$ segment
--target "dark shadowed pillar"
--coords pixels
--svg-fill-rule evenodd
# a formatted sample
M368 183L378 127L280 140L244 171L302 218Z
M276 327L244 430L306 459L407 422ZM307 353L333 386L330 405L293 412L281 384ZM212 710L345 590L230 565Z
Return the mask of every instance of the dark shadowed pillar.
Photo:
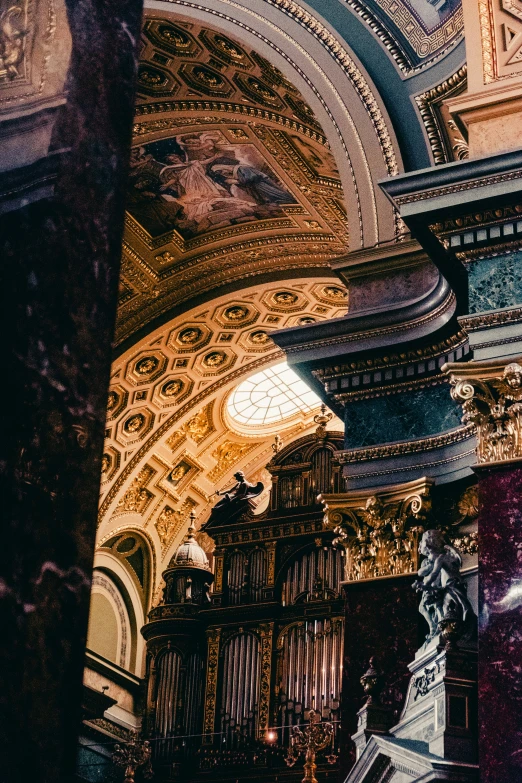
M479 481L479 581L481 616L479 635L479 710L481 779L486 783L519 783L522 779L522 489L522 462L483 468L477 470Z
M357 730L357 714L365 700L360 678L368 668L370 657L375 656L384 674L383 702L393 710L394 724L398 721L411 675L407 665L412 661L419 646L419 636L420 616L418 610L418 596L412 588L413 574L402 576L358 582L344 583L343 589L346 600L346 618L343 671L342 704L341 777L342 781L355 762L355 747L351 737Z
M478 527L479 543L479 762L482 783L521 783L522 777L522 363L495 359L463 365L449 364L444 369L450 376L453 398L463 404L464 421L477 425L476 472L478 477L479 507Z
M1 258L3 407L0 440L0 480L2 519L0 558L0 775L1 783L57 782L72 779L80 714L82 674L99 489L101 457L123 222L124 192L132 125L134 82L142 0L60 0L53 2L29 3L27 29L18 31L26 42L17 59L12 79L0 83L0 127L7 155L0 164L0 238Z

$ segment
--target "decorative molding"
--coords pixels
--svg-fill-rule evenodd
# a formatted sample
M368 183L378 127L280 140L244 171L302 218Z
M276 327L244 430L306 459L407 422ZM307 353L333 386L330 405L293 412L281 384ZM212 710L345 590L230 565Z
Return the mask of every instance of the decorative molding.
M339 393L333 395L336 400L343 403L392 395L429 387L446 383L447 379L441 373L430 377L413 380L406 379L403 383L398 383L350 392Z
M259 738L264 739L267 730L269 726L269 715L271 684L272 656L274 622L259 625L259 632L261 644L261 654L260 675L258 725Z
M518 170L496 175L492 175L487 177L482 177L465 182L457 182L447 186L419 191L401 196L397 196L393 198L396 205L400 207L407 204L415 202L434 198L455 193L489 186L522 178L522 171Z
M466 89L467 79L467 66L463 65L460 69L441 83L415 98L428 138L432 152L435 165L443 164L455 160L461 160L469 157L469 147L451 117L444 118L441 111L443 102L449 98L459 94ZM452 145L449 150L445 136L450 137L450 131L456 135L448 139Z
M474 362L463 367L453 364L446 365L444 369L449 376L452 398L463 406L462 423L477 426L477 459L479 464L493 464L522 458L522 365L516 362L501 365L497 362Z
M510 324L522 323L522 307L516 307L514 308L471 315L462 316L458 318L459 323L465 331L469 333L482 330L486 328L502 326Z
M425 471L427 467L432 468L463 460L475 453L475 449L471 449L462 453L435 461L431 461L427 464L424 462L416 464L390 468L385 470L373 471L365 471L364 476L365 480L372 478L388 477L390 481L394 475L401 473L413 473Z
M203 744L212 744L215 720L217 689L217 681L219 661L219 653L221 632L221 628L214 628L206 631L208 648L207 657L207 673L205 697L204 712Z
M339 451L334 454L340 464L349 464L380 459L386 459L406 454L421 453L438 449L466 440L475 434L475 428L471 423L450 432L425 438L410 441Z
M266 582L267 586L273 586L275 583L275 563L277 541L265 542L265 548L267 552L267 573Z

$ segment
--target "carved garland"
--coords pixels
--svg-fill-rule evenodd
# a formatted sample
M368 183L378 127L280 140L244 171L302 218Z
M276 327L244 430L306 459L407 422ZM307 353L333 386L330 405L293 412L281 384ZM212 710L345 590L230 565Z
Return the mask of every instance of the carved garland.
M204 735L203 740L204 744L211 744L213 740L213 736L215 720L218 666L221 628L207 630L208 655L207 660L207 675L204 710Z
M259 707L259 735L260 739L264 738L269 722L269 714L271 683L272 653L274 622L259 625L259 630L261 642L261 671L260 684Z

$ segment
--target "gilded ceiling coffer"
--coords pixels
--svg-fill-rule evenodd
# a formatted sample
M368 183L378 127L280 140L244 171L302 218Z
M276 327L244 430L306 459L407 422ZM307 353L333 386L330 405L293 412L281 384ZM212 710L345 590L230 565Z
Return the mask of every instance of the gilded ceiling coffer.
M522 365L516 361L506 365L505 362L491 361L472 363L465 365L447 364L442 368L450 376L451 395L454 400L462 405L463 414L462 423L475 425L477 434L477 460L479 464L489 464L522 458Z
M429 525L428 521L431 510L430 491L433 481L426 477L415 481L380 489L377 493L368 497L368 490L320 496L325 508L325 526L334 530L337 536L333 543L343 548L345 553L345 580L349 582L412 573L418 569L419 557L418 548L423 532Z

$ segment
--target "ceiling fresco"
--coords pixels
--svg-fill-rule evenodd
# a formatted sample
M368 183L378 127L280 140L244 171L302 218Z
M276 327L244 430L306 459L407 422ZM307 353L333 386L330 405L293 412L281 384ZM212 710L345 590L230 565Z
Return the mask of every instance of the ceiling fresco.
M463 32L462 0L363 0L343 0L349 5L369 24L386 46L401 69L407 73L423 68L441 56L454 44L459 40Z
M116 344L130 340L137 330L195 297L203 297L221 286L258 275L284 276L289 269L300 269L305 276L329 269L328 262L346 251L349 241L348 220L339 173L327 141L313 113L297 89L263 57L222 34L187 21L149 16L144 23L138 80L138 91L126 215Z

